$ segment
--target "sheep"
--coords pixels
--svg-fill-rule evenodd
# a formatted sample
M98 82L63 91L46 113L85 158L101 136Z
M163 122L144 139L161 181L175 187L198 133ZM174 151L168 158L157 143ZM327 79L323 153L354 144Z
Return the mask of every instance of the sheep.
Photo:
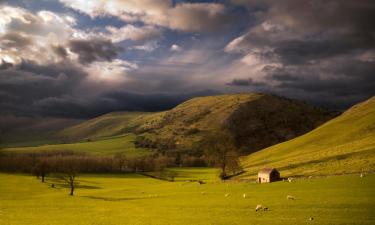
M225 197L229 197L230 195L230 193L226 193L225 196Z
M288 182L291 182L289 183L293 182L294 178L290 177L288 178Z
M310 222L311 221L315 219L312 217L309 218Z
M360 175L360 178L363 178L365 176L362 172Z
M268 211L268 207L264 207L263 205L257 205L255 209L255 211L261 211L259 210Z
M247 196L245 192L243 195L243 198L247 198Z
M287 199L290 200L295 200L295 197L291 195L287 195Z
M255 211L258 211L263 209L263 206L261 205L257 205L255 209Z
M201 194L204 195L207 193L203 191L202 190Z

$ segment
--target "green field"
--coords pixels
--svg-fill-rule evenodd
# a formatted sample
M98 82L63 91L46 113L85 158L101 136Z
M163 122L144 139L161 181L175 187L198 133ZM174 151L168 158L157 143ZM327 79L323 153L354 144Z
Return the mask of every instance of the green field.
M241 177L254 177L261 167L274 167L279 169L284 176L319 175L342 174L355 173L371 171L375 168L375 97L356 105L351 108L338 117L328 122L314 130L304 135L286 142L272 146L243 158L242 163L247 172Z
M54 179L48 178L46 183L42 183L34 177L26 175L0 174L0 225L7 225L35 224L42 225L68 224L81 225L114 225L129 224L133 225L142 224L164 225L171 224L205 225L210 224L220 225L243 224L320 224L375 224L375 194L374 190L375 182L375 175L368 175L362 178L356 175L330 177L326 178L297 180L291 183L285 182L278 182L269 184L239 183L234 182L224 183L216 180L216 169L176 169L179 175L176 182L168 182L133 174L126 175L86 175L79 177L80 185L73 197L68 195L68 189L58 185L54 188L50 187L51 182L57 183ZM256 204L261 204L269 208L269 211L255 212ZM197 182L188 182L189 179L205 179L207 183L200 186ZM297 200L287 200L286 195L293 195ZM242 197L245 192L248 198ZM230 197L224 197L228 192Z
M63 151L67 150L92 154L105 155L111 155L117 153L124 153L127 157L140 156L146 155L151 152L146 149L139 148L135 148L134 144L135 134L127 134L125 135L117 136L110 138L99 140L65 144L60 144L44 145L32 147L6 148L2 151L9 152L23 152L46 151Z

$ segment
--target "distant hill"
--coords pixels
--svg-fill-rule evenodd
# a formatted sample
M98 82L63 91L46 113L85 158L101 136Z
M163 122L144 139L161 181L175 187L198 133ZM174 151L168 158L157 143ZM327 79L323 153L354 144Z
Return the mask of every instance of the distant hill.
M24 116L4 115L0 115L0 147L15 146L33 146L42 144L55 143L61 142L53 135L57 132L63 129L80 123L83 120L62 118L44 117L28 117Z
M311 130L332 118L332 114L315 107L310 106L302 102L265 94L253 93L247 94L233 94L199 97L189 100L168 111L154 113L140 112L115 112L104 115L66 127L49 134L45 139L57 141L51 143L71 143L104 140L115 136L133 133L135 146L143 148L156 148L163 151L175 151L184 152L201 151L198 143L211 132L222 129L227 129L233 136L238 147L244 155L293 138ZM47 149L48 145L42 148ZM48 142L35 145L46 144Z
M86 139L94 139L115 136L122 134L128 133L132 132L149 118L153 113L141 112L113 112L85 121L73 126L69 127L57 132L56 136L69 141L74 141Z
M141 145L144 147L157 147L160 149L166 149L189 150L197 148L197 143L209 132L219 129L227 128L233 135L239 148L245 153L254 152L265 147L288 140L305 133L311 130L333 117L332 114L315 107L310 106L299 101L292 100L271 95L254 93L252 94L233 94L194 98L179 105L173 109L159 114L152 117L135 130L142 138Z
M245 178L254 177L260 168L267 167L275 167L280 170L282 176L305 175L325 175L364 172L369 171L373 171L375 167L375 97L374 97L351 108L338 117L328 122L308 133L292 140L278 144L252 154L242 159L242 164L247 172L239 178Z

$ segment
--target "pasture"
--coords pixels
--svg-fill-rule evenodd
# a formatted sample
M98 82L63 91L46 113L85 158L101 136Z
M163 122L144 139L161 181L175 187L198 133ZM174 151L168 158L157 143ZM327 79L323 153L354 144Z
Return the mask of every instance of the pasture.
M323 178L301 179L291 183L287 182L279 182L268 184L256 184L252 182L240 182L230 181L225 183L217 180L217 173L216 169L198 168L193 169L180 168L172 170L178 174L174 183L151 178L136 174L107 175L87 174L79 177L80 184L73 197L68 195L68 189L51 178L47 178L47 183L42 183L33 176L16 174L8 174L0 173L0 225L6 225L37 224L42 225L68 224L85 225L158 224L162 225L173 224L205 225L210 224L220 225L243 224L320 224L375 224L375 175L368 175L362 178L357 175L336 176ZM266 206L270 210L256 212L255 207L259 204ZM204 180L206 184L201 185L190 180ZM295 200L288 200L287 195L295 196ZM56 188L50 187L53 182ZM245 199L242 194L247 194Z

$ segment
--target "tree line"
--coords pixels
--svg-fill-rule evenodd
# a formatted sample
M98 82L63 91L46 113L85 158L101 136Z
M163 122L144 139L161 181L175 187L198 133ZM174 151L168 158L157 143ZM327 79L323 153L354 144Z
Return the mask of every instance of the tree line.
M7 172L13 172L30 173L40 178L43 183L47 175L53 175L69 185L71 191L70 194L73 195L76 182L76 177L81 173L122 173L126 172L133 173L139 173L155 171L162 171L167 167L185 166L183 167L206 166L216 167L220 168L220 179L226 179L241 172L242 170L239 163L239 157L232 137L227 133L220 131L211 134L204 138L200 144L201 152L190 152L156 151L149 155L130 158L121 153L116 154L112 156L102 156L80 153L72 151L45 151L18 153L6 152L0 153L0 171Z

